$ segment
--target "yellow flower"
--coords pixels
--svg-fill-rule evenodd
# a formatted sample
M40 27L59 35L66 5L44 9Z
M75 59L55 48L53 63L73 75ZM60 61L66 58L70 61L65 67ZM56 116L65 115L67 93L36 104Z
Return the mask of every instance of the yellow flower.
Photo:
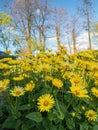
M44 112L45 111L49 112L50 110L53 106L55 102L54 98L49 94L45 94L41 96L40 96L38 100L38 104L37 102L38 106L38 110L39 108L40 112Z
M52 76L48 76L48 75L45 77L46 81L51 81L53 79Z
M92 110L89 110L85 112L86 119L87 118L89 119L87 120L95 121L97 117L97 113L96 112Z
M20 77L13 77L13 80L18 81L20 81L24 79L24 77L22 76L18 76Z
M47 64L40 64L39 67L39 71L47 72L51 70L51 65Z
M82 88L83 87L77 86L73 86L71 87L70 88L70 93L74 94L76 96L82 98L88 98L89 97L87 93L87 90Z
M98 97L98 89L94 87L91 89L92 94L97 97Z
M0 81L0 92L5 91L8 87L9 81L10 80L6 79L2 81Z
M26 91L30 91L31 92L35 87L35 83L34 85L33 81L29 81L31 82L27 84L25 88Z
M82 78L78 75L72 75L72 78L70 80L73 86L74 85L76 86L81 85L82 81Z
M66 79L65 80L70 78L70 73L66 72L65 72L62 77L64 78L62 79Z
M55 78L52 80L52 84L56 87L59 88L59 89L63 87L63 82L59 79Z
M24 95L24 91L25 92L23 88L18 86L19 87L16 87L12 90L9 91L12 93L9 93L13 96L18 97Z

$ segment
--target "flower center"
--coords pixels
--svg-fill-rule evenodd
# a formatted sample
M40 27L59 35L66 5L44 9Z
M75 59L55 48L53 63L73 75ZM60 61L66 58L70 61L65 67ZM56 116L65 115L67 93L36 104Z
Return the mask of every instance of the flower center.
M44 106L48 106L49 104L50 103L46 100L45 102L44 100Z
M1 91L4 89L1 85L0 90Z
M89 117L93 117L93 113L92 115L90 112Z
M16 93L16 95L20 95L21 93L21 91L17 90Z
M80 92L76 90L75 93L76 95L80 95Z

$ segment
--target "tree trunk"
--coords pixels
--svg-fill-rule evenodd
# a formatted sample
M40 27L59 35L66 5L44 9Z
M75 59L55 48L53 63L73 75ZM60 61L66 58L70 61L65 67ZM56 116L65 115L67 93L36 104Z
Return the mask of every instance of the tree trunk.
M91 38L90 34L91 32L90 25L90 21L88 9L88 3L86 1L86 8L87 20L88 33L89 48L91 50L92 49L91 42Z
M77 52L76 45L76 38L75 33L75 29L73 29L72 32L73 45L73 52L76 53Z
M56 34L57 44L58 50L59 50L61 42L60 39L60 29L57 25L56 28Z

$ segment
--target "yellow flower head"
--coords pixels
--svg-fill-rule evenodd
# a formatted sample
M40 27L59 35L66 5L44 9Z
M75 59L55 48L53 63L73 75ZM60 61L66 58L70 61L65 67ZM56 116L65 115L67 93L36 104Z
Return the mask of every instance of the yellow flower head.
M45 94L41 96L38 98L38 104L37 102L38 105L38 109L41 111L39 112L44 112L45 111L49 112L49 111L53 106L55 102L54 98L49 94Z
M24 88L18 86L17 88L17 86L12 90L10 90L11 93L10 94L15 97L18 97L24 95L24 91L25 93Z
M55 78L52 80L52 84L59 89L63 87L63 82L59 79Z
M34 85L33 81L29 81L31 82L27 84L25 88L26 91L30 91L31 92L35 87L35 83Z
M89 110L85 112L86 119L87 118L89 119L87 120L95 121L97 117L97 113L96 112L92 110Z
M89 97L87 93L87 90L82 88L83 87L77 86L74 86L70 87L70 92L76 96L82 98L88 98Z
M20 81L24 79L24 77L20 75L19 77L13 77L13 80L16 81Z
M39 67L39 71L47 72L51 70L51 65L47 64L40 64Z
M48 76L48 74L45 78L46 81L51 81L53 79L52 76Z
M98 97L98 89L94 87L91 89L92 94L97 97Z
M66 79L65 80L70 78L70 73L66 72L65 72L62 77L64 78L62 79Z
M82 78L78 75L73 75L71 79L70 80L73 86L74 85L76 86L81 85L82 81Z
M0 92L5 91L8 87L9 81L10 80L6 79L2 81L0 81Z

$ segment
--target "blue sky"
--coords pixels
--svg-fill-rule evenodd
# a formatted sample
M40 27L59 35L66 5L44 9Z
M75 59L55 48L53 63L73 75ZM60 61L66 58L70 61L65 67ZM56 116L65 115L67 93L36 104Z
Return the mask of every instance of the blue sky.
M58 7L65 7L68 10L69 14L72 14L75 13L76 8L78 5L81 5L81 2L82 0L53 0L53 4L54 6L58 6ZM93 0L94 1L94 10L95 10L95 14L98 19L98 0ZM2 10L2 5L3 3L7 2L7 0L0 0L0 12ZM8 1L9 1L9 0ZM51 0L52 1L52 0Z
M52 3L53 6L64 7L68 12L68 13L72 15L73 14L76 12L76 8L79 4L81 7L81 1L83 0L52 0L54 1L50 0L54 3ZM85 45L86 42L87 44L87 41L88 37L87 39L87 33L83 33L78 39L79 42L81 43L82 40L82 47L86 46ZM96 21L98 21L98 0L94 0L94 5L93 6L95 11ZM51 44L52 43L54 43L54 45L52 45L50 44L50 48L52 46L53 47L54 46L55 49L55 41L56 43L55 39L56 40L54 37L53 39L49 39ZM2 11L2 7L3 1L5 1L6 3L7 0L0 0L0 11ZM95 17L91 18L94 19L94 18ZM84 46L83 44L84 42Z
M68 11L70 14L74 14L76 10L76 7L80 5L81 7L81 1L83 0L54 0L53 4L56 6L63 7L65 7ZM95 14L97 18L96 19L98 22L98 0L92 0L94 1L93 5L94 11L95 9Z

